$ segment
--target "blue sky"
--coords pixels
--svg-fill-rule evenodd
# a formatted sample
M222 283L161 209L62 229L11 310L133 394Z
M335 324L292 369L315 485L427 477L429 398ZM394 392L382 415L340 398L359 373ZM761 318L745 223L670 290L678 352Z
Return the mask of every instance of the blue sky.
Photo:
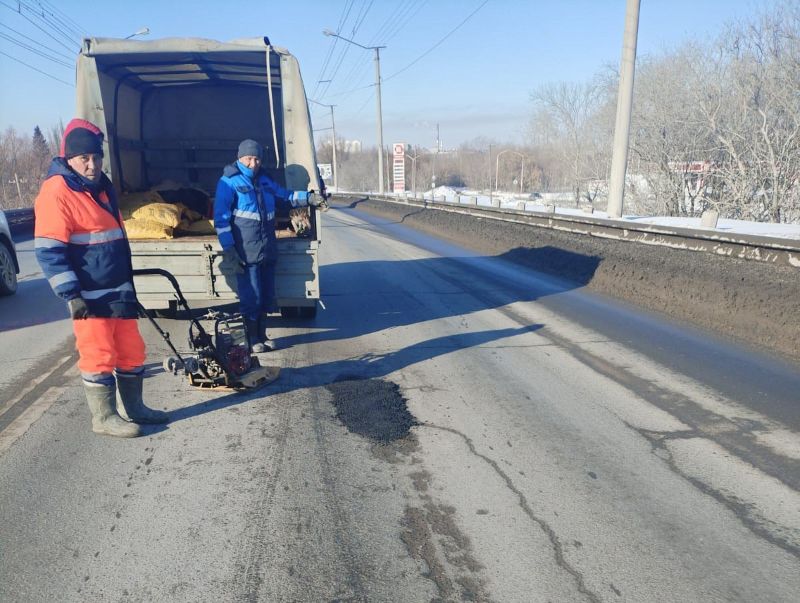
M0 0L0 127L29 131L37 124L45 130L60 120L68 121L74 109L74 69L36 55L6 39L10 36L30 46L32 40L64 55L60 59L72 65L80 42L75 30L92 37L124 37L147 25L151 33L145 39L179 36L202 37L225 41L237 38L267 35L275 45L287 48L299 59L308 95L324 103L333 104L338 138L359 139L370 147L376 140L373 52L322 35L322 29L330 29L365 46L386 45L381 54L384 143L399 141L433 147L438 123L442 144L448 148L480 137L499 142L520 143L532 109L529 95L538 85L550 82L587 80L605 65L619 64L626 0L327 0L263 1L152 0L124 1L22 0L24 5L44 12L72 41L52 31L27 9L17 13L18 0ZM686 40L711 40L732 20L751 18L768 4L767 0L640 0L639 56L657 54ZM330 127L330 110L312 105L312 116L316 128Z

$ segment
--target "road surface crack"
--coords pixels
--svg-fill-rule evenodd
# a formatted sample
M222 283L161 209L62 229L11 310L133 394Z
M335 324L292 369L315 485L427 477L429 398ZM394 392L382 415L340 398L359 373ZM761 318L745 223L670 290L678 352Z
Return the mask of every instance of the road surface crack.
M582 573L576 568L571 565L564 555L564 547L554 529L543 519L535 514L525 495L515 485L510 477L500 467L497 462L482 453L478 452L471 438L453 428L441 426L430 423L421 423L421 426L452 433L463 440L472 454L487 463L505 483L507 488L518 498L518 503L523 512L547 535L553 550L556 564L573 578L579 592L586 596L589 601L598 602L602 599L587 587Z
M670 440L682 439L707 438L707 434L701 431L692 429L669 432L661 432L635 427L627 422L623 421L627 427L636 432L649 441L651 445L651 452L656 456L664 461L672 472L688 482L704 494L711 497L730 510L743 525L757 536L784 550L796 557L800 558L800 547L788 540L772 533L753 516L753 505L743 501L734 496L726 494L695 477L689 475L679 467L667 445ZM764 517L764 521L772 523L768 518Z

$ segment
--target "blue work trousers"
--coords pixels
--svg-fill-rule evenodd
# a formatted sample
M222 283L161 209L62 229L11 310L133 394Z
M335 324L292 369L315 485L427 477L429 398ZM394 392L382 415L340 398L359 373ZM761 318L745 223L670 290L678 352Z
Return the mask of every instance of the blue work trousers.
M275 259L255 264L246 264L244 273L237 275L238 294L240 301L240 310L245 319L255 321L259 319L262 314L276 310L275 289Z

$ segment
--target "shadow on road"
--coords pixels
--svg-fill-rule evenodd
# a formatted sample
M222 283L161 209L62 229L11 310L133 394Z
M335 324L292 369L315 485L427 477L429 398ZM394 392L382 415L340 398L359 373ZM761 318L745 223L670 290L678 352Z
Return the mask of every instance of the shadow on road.
M390 338L392 329L457 317L458 322L450 322L453 332L431 338L385 353L368 353L300 368L284 368L278 381L260 390L225 395L170 412L172 422L275 394L329 385L345 375L355 378L379 378L421 362L456 351L477 347L539 330L543 324L533 324L494 330L481 330L470 326L474 313L522 302L530 302L579 287L591 280L601 260L549 247L515 249L498 256L435 257L400 261L376 260L337 263L320 267L320 280L326 307L312 320L271 319L272 325L296 327L307 331L277 339L278 346L283 349L296 345L350 339L374 333L387 333ZM538 276L530 268L550 262L572 276L570 282ZM440 334L443 323L436 325Z
M590 281L600 262L599 258L582 255L550 247L535 248L521 248L493 257L481 256L394 261L351 262L320 266L321 287L327 309L318 313L315 320L274 321L274 325L313 328L312 332L280 338L279 345L283 347L304 343L353 338L370 333L448 317L462 316L519 302L532 302L544 296L561 293L582 286ZM531 269L545 264L551 265L574 277L569 281L546 278L533 279Z
M263 398L268 395L285 393L301 389L330 385L343 375L353 378L373 378L382 377L411 365L428 360L451 352L479 346L503 339L537 331L544 325L537 324L523 327L449 335L420 342L395 351L383 354L365 354L358 358L341 360L306 367L283 369L278 381L264 388L250 392L232 393L169 412L171 423L228 407Z

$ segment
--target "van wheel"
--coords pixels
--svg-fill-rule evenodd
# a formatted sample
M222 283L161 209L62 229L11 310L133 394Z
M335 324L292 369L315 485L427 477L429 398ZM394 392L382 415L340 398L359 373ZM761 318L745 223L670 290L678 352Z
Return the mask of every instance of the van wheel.
M17 289L17 281L16 266L12 255L8 248L4 243L0 242L0 296L8 296L14 294Z

